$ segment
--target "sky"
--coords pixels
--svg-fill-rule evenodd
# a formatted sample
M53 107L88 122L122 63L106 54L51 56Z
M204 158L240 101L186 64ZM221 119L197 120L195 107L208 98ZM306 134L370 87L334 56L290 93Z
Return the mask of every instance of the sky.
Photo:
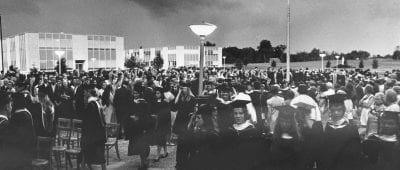
M273 45L286 44L287 0L0 0L0 14L2 15L3 35L9 36L24 32L59 32L79 34L100 34L125 36L125 49L144 47L172 46L177 45L197 45L199 40L186 26L206 21L218 26L217 30L206 39L220 46L225 47L231 46L256 48L261 40L266 39L271 41ZM400 45L400 0L291 0L291 52L309 51L313 48L318 48L325 51L346 52L353 50L365 50L373 54L387 55L393 52L396 46Z

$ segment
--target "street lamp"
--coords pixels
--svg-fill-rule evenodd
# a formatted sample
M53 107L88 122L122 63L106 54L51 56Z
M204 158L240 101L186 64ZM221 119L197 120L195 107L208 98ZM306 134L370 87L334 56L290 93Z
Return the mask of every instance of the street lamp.
M225 72L226 57L226 56L221 57L223 58L223 66Z
M336 60L336 64L338 68L338 61L340 57L341 56L337 55L335 56Z
M92 62L92 69L94 72L95 66L95 64L96 58L91 58Z
M321 53L319 56L321 57L322 67L321 65L322 71L324 70L324 66L323 59L326 55L327 54Z
M217 26L209 23L203 22L199 24L197 24L189 25L189 27L193 33L200 37L200 61L199 68L200 66L199 83L199 90L198 92L199 96L202 92L203 86L203 73L204 55L204 41L206 37L207 36L214 32L217 28Z
M59 59L59 64L58 62L59 69L59 73L61 76L61 58L65 53L65 51L60 50L56 50L55 53L58 57Z

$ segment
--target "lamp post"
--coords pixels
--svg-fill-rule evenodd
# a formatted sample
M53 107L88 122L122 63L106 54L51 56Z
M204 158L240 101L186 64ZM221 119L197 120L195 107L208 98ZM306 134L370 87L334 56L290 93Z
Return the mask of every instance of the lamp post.
M226 57L227 56L224 56L222 57L223 61L223 66L225 72Z
M58 51L55 51L55 54L58 56L59 60L58 67L59 65L59 73L61 76L61 57L64 55L65 51L60 50L56 50Z
M92 62L92 69L94 72L95 66L95 64L96 58L91 58Z
M322 66L321 64L322 72L324 69L324 65L323 58L327 55L323 53L322 52L319 56L321 57Z
M338 55L335 56L336 60L336 64L338 68L338 63L340 56Z
M202 92L203 88L203 74L204 56L204 44L205 38L216 30L217 26L209 23L203 22L199 24L197 24L189 25L189 27L193 33L200 37L200 61L199 65L200 69L199 80L199 89L198 94L199 96Z

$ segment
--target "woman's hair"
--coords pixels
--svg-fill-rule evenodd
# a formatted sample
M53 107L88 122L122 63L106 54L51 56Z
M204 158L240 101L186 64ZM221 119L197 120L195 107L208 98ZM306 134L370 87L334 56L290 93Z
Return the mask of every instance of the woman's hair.
M110 99L111 91L113 90L112 85L107 85L103 93L101 100L102 100L102 104L106 106L109 106L111 103Z
M391 104L397 101L397 93L392 89L390 89L386 91L385 96L385 100L387 104Z
M296 120L295 119L293 115L291 118L285 118L281 116L279 116L276 121L276 123L274 131L274 137L273 135L274 140L280 140L283 133L286 133L293 137L296 140L298 140L300 137L299 131ZM288 121L290 122L290 126L288 130L286 131L285 132L282 126L281 127L281 122L283 121Z
M365 90L365 94L373 94L374 92L373 87L372 86L368 84L367 86L366 84Z
M13 95L13 108L14 110L19 109L26 108L28 105L28 100L27 98L29 97L25 97L24 94L20 93L16 93L14 94Z

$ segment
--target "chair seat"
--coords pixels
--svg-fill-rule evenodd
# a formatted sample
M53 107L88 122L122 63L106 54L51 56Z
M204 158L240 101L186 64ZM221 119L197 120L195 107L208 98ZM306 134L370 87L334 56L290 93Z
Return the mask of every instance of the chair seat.
M66 149L66 147L62 146L53 146L52 149L54 151L65 151Z
M68 149L67 148L66 153L71 154L78 154L82 151L81 150L80 148L74 148L72 149Z
M44 166L49 164L49 161L45 159L33 159L32 162L32 166L39 167Z
M108 138L106 144L105 142L106 147L108 145L114 145L117 141L117 139L115 138Z

